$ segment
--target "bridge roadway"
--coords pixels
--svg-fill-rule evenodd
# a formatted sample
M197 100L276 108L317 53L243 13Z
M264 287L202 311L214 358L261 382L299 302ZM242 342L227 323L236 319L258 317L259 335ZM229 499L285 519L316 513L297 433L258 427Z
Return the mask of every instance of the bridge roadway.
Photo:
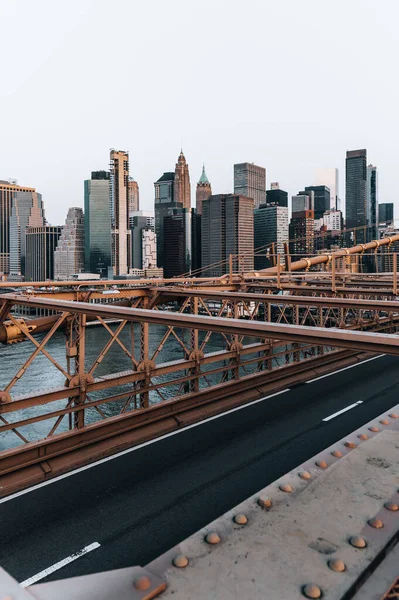
M360 426L397 404L399 385L399 357L380 356L291 389L155 441L0 501L0 563L17 581L22 582L95 542L101 545L41 580L46 581L135 565L144 565L246 498ZM324 419L357 402L354 407L326 421Z

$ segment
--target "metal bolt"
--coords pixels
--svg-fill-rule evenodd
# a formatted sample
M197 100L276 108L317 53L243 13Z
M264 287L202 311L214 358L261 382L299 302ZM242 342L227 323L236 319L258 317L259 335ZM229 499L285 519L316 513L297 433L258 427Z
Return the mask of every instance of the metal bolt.
M293 487L289 484L281 484L279 487L280 490L284 492L289 493L293 492Z
M358 435L358 438L362 440L367 440L369 439L367 434L363 433L362 433Z
M248 518L243 514L239 514L234 517L234 521L236 524L243 525L247 524L248 520Z
M387 425L389 424L389 420L385 419L382 419L378 421L383 425Z
M145 591L151 587L151 583L149 578L146 576L138 576L134 581L134 586L137 590L141 591Z
M376 518L373 518L368 521L368 523L369 525L374 528L379 529L383 528L384 524L383 523L380 519Z
M345 446L352 449L357 447L357 444L351 441L346 441L345 444Z
M334 451L330 453L335 457L340 458L344 455L343 454L342 452L338 450L334 450Z
M326 461L324 460L318 460L317 462L316 460L316 465L319 467L324 469L328 467L328 465Z
M367 543L365 539L359 536L354 536L350 538L349 543L353 546L357 548L362 549L366 547L367 545Z
M185 568L187 565L188 567L189 562L188 558L184 555L182 554L178 554L173 560L173 565L179 568Z
M258 504L263 508L269 510L272 506L272 501L270 498L266 497L260 497L258 501Z
M369 431L374 432L379 432L379 428L375 426L371 426L370 428L369 426Z
M391 502L388 502L384 504L384 507L388 510L393 511L397 511L399 510L399 506L395 503Z
M344 562L342 560L338 559L332 559L328 561L328 565L331 570L338 572L342 572L346 570L346 566Z
M211 532L205 537L205 541L209 544L214 545L219 544L221 540L219 536L216 532Z
M305 480L307 480L311 479L311 475L308 471L304 471L299 473L299 477Z
M399 418L398 414L394 413L389 414L389 417L393 419L397 419Z
M316 585L312 584L308 584L303 587L302 591L304 596L311 599L317 599L321 598L322 593L320 588Z

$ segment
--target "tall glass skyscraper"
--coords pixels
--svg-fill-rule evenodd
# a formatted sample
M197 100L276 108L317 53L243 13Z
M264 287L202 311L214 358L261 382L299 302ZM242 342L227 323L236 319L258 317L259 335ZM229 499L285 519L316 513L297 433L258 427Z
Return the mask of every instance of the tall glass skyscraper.
M346 156L346 228L362 227L367 225L367 153L366 149L359 149L361 150L347 151ZM361 234L356 236L358 242L364 241Z
M248 197L254 199L254 207L257 208L266 201L266 169L251 163L234 164L234 194Z
M368 241L370 241L378 238L378 201L377 178L377 167L370 164L367 168L367 211L366 216L369 227L368 232Z
M94 171L91 175L91 179L84 182L84 207L85 217L84 221L85 237L85 270L92 273L98 273L104 278L108 277L111 273L112 264L111 257L111 224L110 201L110 173L106 171Z

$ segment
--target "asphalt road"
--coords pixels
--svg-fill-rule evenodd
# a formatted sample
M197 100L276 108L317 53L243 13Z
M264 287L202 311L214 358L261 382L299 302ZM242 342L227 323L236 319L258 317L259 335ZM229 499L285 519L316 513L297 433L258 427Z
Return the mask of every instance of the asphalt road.
M399 358L384 356L303 385L144 446L5 501L0 501L0 564L20 583L95 542L101 545L40 581L46 581L135 565L144 565L246 498L363 424L397 404L399 387ZM362 403L327 422L322 419L358 401Z

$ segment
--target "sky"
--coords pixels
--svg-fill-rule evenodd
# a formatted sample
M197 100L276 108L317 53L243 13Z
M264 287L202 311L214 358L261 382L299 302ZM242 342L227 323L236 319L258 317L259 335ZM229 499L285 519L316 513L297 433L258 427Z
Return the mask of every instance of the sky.
M49 223L63 224L69 206L83 206L83 182L93 170L108 169L110 147L130 151L130 172L139 183L141 209L153 209L154 183L165 171L173 170L182 145L190 169L193 203L203 161L214 193L233 192L233 163L249 161L267 167L267 185L276 180L291 195L314 183L316 167L337 167L340 171L340 197L344 198L345 158L346 149L368 148L368 161L379 168L379 202L395 202L398 214L397 190L399 115L399 86L397 73L399 2L395 0L188 0L112 0L0 0L0 42L1 70L0 101L0 179L13 179L42 193Z

